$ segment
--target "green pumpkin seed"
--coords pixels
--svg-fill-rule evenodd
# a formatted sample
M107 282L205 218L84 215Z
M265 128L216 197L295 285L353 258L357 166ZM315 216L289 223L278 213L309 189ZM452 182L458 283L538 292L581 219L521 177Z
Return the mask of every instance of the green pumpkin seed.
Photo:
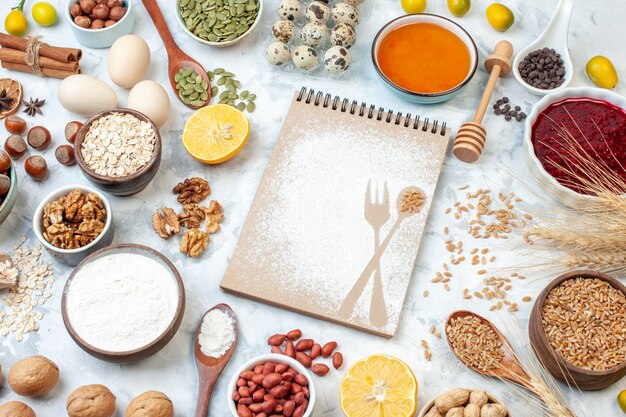
M245 99L249 96L249 92L248 90L244 90L240 93L240 97L243 99Z
M228 100L229 99L223 99L218 102L220 104L227 104Z
M204 101L208 100L209 96L207 91L205 91L200 94L200 99L204 100Z
M192 100L195 100L199 98L200 94L200 93L196 91L197 92L195 92L191 94L190 94L188 98Z
M230 93L226 90L222 92L219 96L219 98L220 100L228 98L229 94Z
M255 100L257 96L254 94L250 94L248 98L248 101L253 101Z
M213 86L211 90L211 96L216 96L218 93L218 88L217 86Z
M244 111L246 108L246 104L243 102L239 102L238 104L237 102L236 108L240 111Z
M201 107L205 105L205 102L201 100L194 100L189 103L193 106L197 107Z
M249 102L247 105L246 109L248 113L253 113L255 109L255 103L253 102Z

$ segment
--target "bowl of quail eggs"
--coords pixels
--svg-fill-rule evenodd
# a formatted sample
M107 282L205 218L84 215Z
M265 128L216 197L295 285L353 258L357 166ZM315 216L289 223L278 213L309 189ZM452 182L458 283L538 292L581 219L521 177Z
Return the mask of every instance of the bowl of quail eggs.
M352 62L352 55L350 51L357 39L356 27L359 23L360 17L359 7L365 0L345 0L341 1L325 0L315 0L303 5L299 0L281 0L276 10L277 18L269 30L272 38L265 51L265 57L270 66L290 71L294 70L303 73L324 73L335 76L347 72Z

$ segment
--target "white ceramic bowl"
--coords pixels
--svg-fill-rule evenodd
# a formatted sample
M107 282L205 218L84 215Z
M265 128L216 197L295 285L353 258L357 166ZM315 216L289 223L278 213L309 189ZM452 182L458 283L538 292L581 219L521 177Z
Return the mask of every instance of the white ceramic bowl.
M605 89L586 87L568 88L556 93L548 94L535 104L525 122L525 128L523 144L523 149L524 157L530 169L534 176L543 187L543 190L555 200L570 207L580 207L595 197L587 195L580 194L562 185L545 170L535 154L531 138L532 128L539 114L551 104L569 98L589 98L603 100L609 102L626 110L626 98L611 91Z
M33 229L36 236L44 247L57 258L69 265L75 266L87 256L96 251L110 245L114 237L113 218L112 210L109 202L103 194L97 190L91 187L83 185L68 185L57 189L43 198L33 214ZM45 205L69 193L75 189L79 189L87 193L93 192L99 196L103 203L107 212L107 217L104 229L94 241L83 247L76 249L60 249L50 244L43 236L43 213Z
M228 407L233 417L239 417L236 408L236 404L232 398L232 393L236 391L237 387L237 383L240 373L247 370L252 370L255 366L269 361L279 363L283 363L288 365L292 368L296 370L301 374L305 375L309 382L309 386L308 387L310 392L309 403L303 417L310 417L313 413L316 401L316 391L313 379L311 374L304 366L294 359L284 355L276 354L265 354L254 358L248 361L236 370L232 377L228 386L227 397Z
M435 397L425 404L417 416L418 417L424 417L427 413L433 406L435 402ZM487 397L488 397L491 402L503 405L508 411L508 407L502 401L490 394L490 393L486 392ZM471 391L476 390L480 390L477 388L471 389L469 388L465 388ZM507 417L512 417L512 416L509 410Z
M134 28L134 17L133 2L138 0L126 0L127 12L116 24L107 28L99 29L89 29L83 28L75 24L73 18L70 13L71 6L79 0L68 0L65 9L65 14L73 33L78 42L88 47L95 48L108 48L119 38L125 35L132 33Z
M206 45L218 47L225 47L234 45L240 42L251 34L255 30L262 18L264 7L264 0L259 0L259 10L256 18L254 22L247 31L238 37L230 41L216 42L212 42L201 38L197 36L189 30L187 28L181 15L179 6L180 0L176 0L173 2L174 8L174 12L176 19L180 26L186 34L195 40Z

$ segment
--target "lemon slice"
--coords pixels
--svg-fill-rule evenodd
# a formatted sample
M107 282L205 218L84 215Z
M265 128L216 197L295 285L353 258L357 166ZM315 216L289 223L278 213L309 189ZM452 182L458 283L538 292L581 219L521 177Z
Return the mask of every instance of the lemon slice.
M250 123L244 113L233 107L223 104L215 104L197 110L188 120L185 126L182 137L183 145L191 156L202 162L210 164L216 164L226 161L236 155L244 146L250 134Z
M418 382L409 367L403 362L396 358L385 355L373 355L355 363L348 371L341 384L340 391L341 408L347 417L411 417L415 414L417 407L417 400Z

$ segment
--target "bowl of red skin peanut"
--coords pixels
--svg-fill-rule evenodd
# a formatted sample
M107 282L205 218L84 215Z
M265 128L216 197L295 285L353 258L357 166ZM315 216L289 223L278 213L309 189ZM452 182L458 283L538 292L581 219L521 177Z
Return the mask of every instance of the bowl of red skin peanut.
M285 355L275 354L266 354L254 358L243 364L234 374L229 384L227 401L233 417L265 417L274 416L297 417L310 417L313 413L316 397L316 392L310 372L296 360Z

